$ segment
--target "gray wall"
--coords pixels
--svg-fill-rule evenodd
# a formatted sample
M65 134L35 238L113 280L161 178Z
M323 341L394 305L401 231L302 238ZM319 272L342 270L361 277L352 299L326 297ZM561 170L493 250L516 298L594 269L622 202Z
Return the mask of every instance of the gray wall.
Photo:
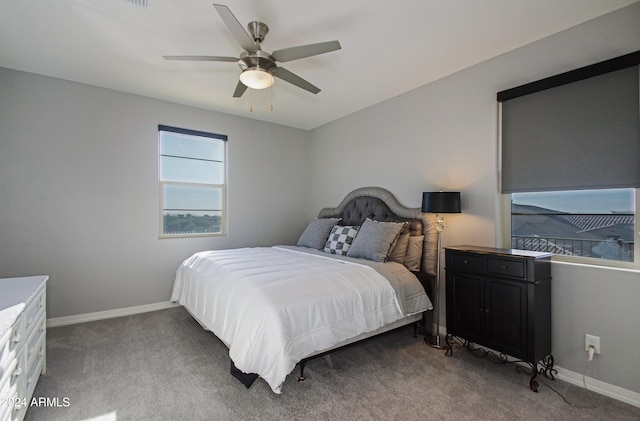
M192 252L209 249L294 242L306 224L324 206L336 206L347 192L361 186L382 186L392 191L404 205L419 207L422 190L461 190L464 214L449 216L443 244L497 245L501 200L497 190L497 91L640 49L640 2L629 7L493 59L393 99L308 132L0 68L0 277L49 273L49 318L160 302L168 299L176 266ZM555 264L553 270L553 353L559 366L580 374L584 367L584 332L601 336L602 355L597 358L586 375L640 394L634 350L640 349L637 321L640 317L638 273ZM229 134L229 237L223 238L158 240L157 123Z
M0 277L48 274L48 318L54 318L161 302L169 299L175 270L181 261L196 251L234 247L294 243L306 225L305 174L309 161L309 132L207 111L91 86L0 68ZM158 123L228 135L228 236L223 238L158 239L159 207L157 127Z
M420 206L421 192L433 190L458 190L462 192L463 214L447 216L448 226L443 235L443 244L500 245L501 197L498 191L497 153L498 149L496 92L640 49L640 2L630 6L477 65L405 94L325 125L312 131L312 160L310 213L326 204L337 204L345 193L356 187L371 185L383 186L394 192L404 205L416 207ZM640 334L637 326L640 315L637 299L640 295L640 275L636 272L553 264L553 351L557 366L582 374L585 362L584 333L590 333L601 337L602 354L596 358L586 375L640 394L640 377L634 367L638 366L634 350L640 349ZM340 171L324 171L334 162L336 151L352 159ZM444 321L444 305L440 317Z

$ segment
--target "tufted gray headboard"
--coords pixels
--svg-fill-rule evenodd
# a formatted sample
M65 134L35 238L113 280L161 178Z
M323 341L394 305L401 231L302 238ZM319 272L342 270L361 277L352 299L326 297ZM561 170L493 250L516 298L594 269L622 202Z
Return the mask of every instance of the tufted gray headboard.
M408 208L400 204L394 196L388 190L378 187L363 187L350 192L336 208L324 208L318 213L318 218L340 217L342 225L361 225L368 218L382 222L395 221L408 221L411 235L424 235L423 253L421 264L421 271L435 277L437 254L437 235L435 215L423 213L419 208Z

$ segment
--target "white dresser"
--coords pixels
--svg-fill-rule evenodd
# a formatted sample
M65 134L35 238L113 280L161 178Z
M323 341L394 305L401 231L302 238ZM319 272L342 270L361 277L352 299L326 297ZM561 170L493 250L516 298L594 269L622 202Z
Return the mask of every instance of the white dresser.
M46 283L48 276L25 277L0 279L0 420L22 420L28 408L37 382L41 373L45 372L46 368Z

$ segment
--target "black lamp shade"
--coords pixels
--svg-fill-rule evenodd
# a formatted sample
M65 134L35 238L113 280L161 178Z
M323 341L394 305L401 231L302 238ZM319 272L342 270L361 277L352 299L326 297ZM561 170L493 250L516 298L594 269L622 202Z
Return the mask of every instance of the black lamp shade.
M422 206L421 211L428 213L461 213L461 207L460 192L423 192Z

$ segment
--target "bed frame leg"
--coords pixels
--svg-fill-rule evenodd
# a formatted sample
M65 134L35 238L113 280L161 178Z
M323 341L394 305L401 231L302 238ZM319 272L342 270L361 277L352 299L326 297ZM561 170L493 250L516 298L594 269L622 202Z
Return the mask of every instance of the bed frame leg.
M420 322L415 322L413 326L414 326L414 335L413 333L414 338L416 338L418 337L419 323Z
M304 369L306 365L306 360L302 360L300 363L300 374L298 378L298 382L302 382L305 380L304 373Z

